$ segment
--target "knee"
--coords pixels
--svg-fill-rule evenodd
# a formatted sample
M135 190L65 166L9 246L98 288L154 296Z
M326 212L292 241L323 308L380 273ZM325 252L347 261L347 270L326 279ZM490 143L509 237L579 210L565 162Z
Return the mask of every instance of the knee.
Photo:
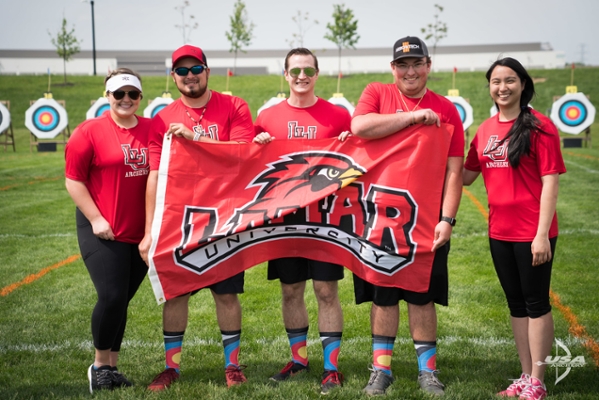
M235 294L217 294L213 293L213 297L217 306L224 307L228 308L238 306L239 304L238 296Z
M551 311L551 306L548 300L546 301L539 302L528 304L527 305L528 316L533 319L539 318L545 315Z
M338 296L337 283L336 281L326 282L322 281L320 282L314 282L315 295L318 301L321 305L325 305L329 306L337 304L339 301Z

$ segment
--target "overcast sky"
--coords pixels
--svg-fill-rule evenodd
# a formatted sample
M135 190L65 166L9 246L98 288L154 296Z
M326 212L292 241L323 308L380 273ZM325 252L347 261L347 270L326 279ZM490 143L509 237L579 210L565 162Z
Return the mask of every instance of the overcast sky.
M335 48L334 44L324 38L327 23L332 22L333 4L343 4L354 11L360 37L356 48L391 47L397 38L409 35L422 35L420 29L433 22L437 3L445 8L438 18L448 26L447 36L438 45L456 45L543 42L549 43L555 50L564 52L566 62L582 62L599 66L599 0L424 0L414 1L380 0L245 0L249 18L255 25L254 37L248 49L287 49L292 36L299 29L291 19L300 10L319 23L310 27L304 38L304 46L314 49ZM184 0L97 0L94 2L96 50L172 50L184 43L182 31L174 26L181 23L181 12L175 8L184 4ZM0 49L53 49L48 31L54 36L60 27L63 15L67 20L69 28L74 26L76 37L82 40L81 49L92 50L91 3L87 0L0 0ZM200 26L191 32L190 42L207 50L229 50L229 44L224 33L231 28L229 20L236 0L189 0L190 6L185 9L186 23L192 14Z

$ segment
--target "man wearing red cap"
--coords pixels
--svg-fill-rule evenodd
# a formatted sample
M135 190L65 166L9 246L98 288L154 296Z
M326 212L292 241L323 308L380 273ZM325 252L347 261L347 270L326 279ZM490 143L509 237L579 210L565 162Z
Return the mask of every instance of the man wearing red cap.
M435 253L428 293L419 293L397 288L375 286L354 275L355 303L372 302L371 319L373 366L369 382L363 390L370 395L383 395L394 380L391 371L391 359L399 322L399 300L408 302L408 316L411 333L417 355L419 371L418 381L422 390L435 395L444 395L444 386L437 377L436 362L436 346L437 320L435 303L447 306L448 290L447 257L449 250L449 241L461 197L462 183L461 175L464 151L464 138L462 122L455 106L446 98L427 89L426 84L431 68L431 61L426 44L419 38L409 36L395 41L391 66L394 84L371 83L366 87L360 98L352 119L352 133L365 139L374 139L403 134L403 129L415 124L434 125L451 124L454 128L445 169L445 177L439 221L435 228L432 249Z
M152 239L150 234L156 201L156 193L161 152L164 135L171 134L199 142L216 143L247 143L253 141L253 125L250 111L246 102L238 97L225 95L208 89L209 70L205 53L200 48L186 44L173 53L171 75L181 94L180 98L163 109L153 118L149 141L150 167L146 193L146 221L145 236L140 245L140 251L146 263ZM217 318L222 337L225 356L225 375L228 387L247 381L238 362L238 356L241 331L241 308L237 294L243 293L244 277L243 272L209 287L215 301ZM166 358L166 369L156 376L147 389L154 391L162 391L179 378L182 343L188 319L188 304L190 296L198 291L166 301L163 310L163 329Z

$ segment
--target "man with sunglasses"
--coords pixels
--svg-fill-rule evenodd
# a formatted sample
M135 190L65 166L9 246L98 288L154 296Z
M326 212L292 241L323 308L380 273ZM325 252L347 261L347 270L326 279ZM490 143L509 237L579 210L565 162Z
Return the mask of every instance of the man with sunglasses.
M314 291L318 302L318 323L324 355L324 370L321 383L321 393L325 394L342 384L343 376L338 370L337 364L343 326L342 310L338 296L338 281L344 277L344 266L301 258L284 258L270 261L268 267L268 280L280 279L282 293L282 314L291 350L292 360L278 373L270 378L274 381L283 381L297 374L309 371L307 348L307 340L309 320L304 298L304 293L307 280L312 279ZM289 99L264 110L259 114L255 123L256 143L265 144L276 138L277 140L320 139L337 137L343 132L349 132L351 117L347 110L315 96L315 85L318 78L318 62L316 56L306 48L291 49L285 59L285 76L290 88ZM306 210L302 209L284 218L287 222L301 221Z
M418 383L423 390L434 395L444 395L444 386L437 377L436 362L436 348L437 320L435 303L447 306L448 288L447 258L449 250L449 241L461 197L462 182L461 178L464 150L464 138L462 122L455 106L446 98L427 89L427 79L431 69L431 61L426 44L418 37L407 37L397 40L393 48L393 59L391 63L394 84L370 83L362 93L352 119L352 132L363 139L375 139L394 135L401 136L404 129L415 124L431 125L445 123L453 125L454 129L448 154L439 222L435 228L431 252L435 252L428 293L419 293L397 288L375 286L354 275L354 289L357 303L372 302L371 315L371 324L373 359L373 367L369 382L364 390L368 395L383 395L394 380L391 371L391 359L399 322L399 300L408 302L408 316L411 334L415 347L419 369Z
M146 196L146 219L145 236L140 246L140 251L146 263L151 243L151 229L155 206L159 164L164 134L171 134L204 143L249 143L254 136L251 114L247 103L239 97L225 95L208 89L209 70L205 53L199 47L185 45L174 51L172 58L172 70L171 75L182 97L162 109L153 119L149 142L150 168ZM238 293L243 293L244 281L244 272L209 287L215 302L217 319L221 332L225 356L225 374L228 387L243 383L246 379L238 362L238 357L241 329L241 308L238 298ZM179 378L181 354L183 339L188 320L188 304L190 296L198 292L197 291L166 301L163 310L163 329L166 358L166 369L155 377L148 389L154 391L164 390Z

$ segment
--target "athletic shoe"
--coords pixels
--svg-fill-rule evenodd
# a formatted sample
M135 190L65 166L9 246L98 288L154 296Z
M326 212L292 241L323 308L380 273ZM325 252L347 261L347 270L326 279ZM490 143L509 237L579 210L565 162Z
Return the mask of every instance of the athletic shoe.
M87 373L89 382L89 391L93 394L94 390L112 390L114 385L113 381L114 377L110 366L103 366L95 369L93 363L89 368Z
M112 367L113 379L113 386L116 387L130 387L133 385L132 384L123 374L118 371L117 367Z
M309 372L309 363L305 365L291 361L278 373L270 378L273 381L277 381L277 382L286 380L291 377L303 372Z
M520 395L518 400L544 400L547 396L547 391L545 385L539 380L537 378L531 377L528 385Z
M382 370L378 370L373 368L367 386L362 391L368 395L384 395L388 387L392 384L394 380L393 376L386 374Z
M517 379L512 379L513 383L509 385L506 389L496 394L499 396L506 397L518 397L526 388L530 382L530 377L528 374L522 373L521 377Z
M343 382L344 378L343 374L342 374L337 371L325 370L322 376L321 389L321 394L324 395L328 394L330 390L335 389L333 388L341 387Z
M235 385L239 385L247 381L247 380L242 371L247 366L243 365L238 366L230 365L226 368L225 372L227 384L229 388Z
M418 382L422 390L430 394L436 395L440 396L444 394L444 386L437 377L438 371L434 371L430 372L426 371L419 371Z
M156 376L154 378L150 384L147 388L149 390L157 392L157 391L161 391L168 388L173 383L179 379L180 375L174 368L167 368Z

